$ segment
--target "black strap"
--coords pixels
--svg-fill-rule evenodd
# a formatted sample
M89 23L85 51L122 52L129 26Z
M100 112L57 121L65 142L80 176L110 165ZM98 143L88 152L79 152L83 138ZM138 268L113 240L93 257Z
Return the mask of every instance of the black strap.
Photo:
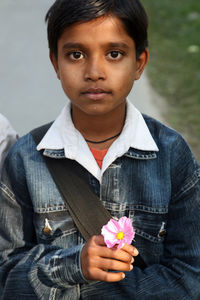
M95 235L101 234L101 230L102 226L106 224L110 220L111 216L109 212L105 208L100 200L94 193L85 179L83 169L76 161L68 159L55 159L42 155L50 172L63 198L67 204L68 209L72 218L78 229L86 241L91 237ZM30 133L33 137L36 144L38 144L52 123L50 123L35 129ZM144 269L146 266L140 256L136 257L134 265Z
M101 230L102 226L106 224L110 220L111 216L109 212L105 208L100 200L91 190L89 186L84 179L83 169L79 167L79 165L76 161L68 159L55 159L42 155L50 172L63 198L67 204L68 209L72 217L74 222L82 235L86 241L92 236L97 234L101 234ZM31 133L37 145L52 123L50 123L38 128L34 129Z
M104 207L99 199L91 190L88 184L83 180L81 176L77 176L77 164L74 160L62 159L59 160L46 157L45 160L53 178L57 185L61 193L67 204L70 213L77 227L86 241L92 236L97 234L101 234L101 230L102 226L106 224L110 220L111 216L107 210Z

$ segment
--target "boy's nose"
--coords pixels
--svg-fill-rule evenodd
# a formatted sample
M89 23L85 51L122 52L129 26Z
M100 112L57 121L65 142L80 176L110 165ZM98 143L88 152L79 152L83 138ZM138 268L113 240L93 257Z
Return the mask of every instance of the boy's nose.
M98 58L91 58L87 63L86 65L84 77L86 81L90 80L92 81L105 80L106 76L102 60Z

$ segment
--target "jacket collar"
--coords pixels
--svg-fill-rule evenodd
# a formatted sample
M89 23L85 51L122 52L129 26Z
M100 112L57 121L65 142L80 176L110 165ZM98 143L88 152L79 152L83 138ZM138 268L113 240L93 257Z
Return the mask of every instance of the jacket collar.
M69 102L64 108L61 113L52 125L37 147L37 150L48 149L56 150L57 149L64 149L67 147L72 148L77 141L82 136L78 130L74 126L71 117L71 106ZM131 147L139 150L146 151L159 151L157 146L151 135L149 130L142 115L133 105L133 104L127 101L127 114L125 123L124 127L120 136L117 140L121 140L126 141L126 144L129 144L129 149Z
M67 158L76 160L79 163L98 179L102 177L104 171L119 157L125 155L134 158L141 159L156 158L155 152L159 151L157 146L149 130L141 113L127 100L127 112L125 124L121 134L113 143L110 147L104 159L101 171L100 170L88 146L80 132L74 127L71 117L71 104L69 103L65 106L61 113L49 129L37 147L37 150L44 150L44 154L52 157L63 158L63 156Z

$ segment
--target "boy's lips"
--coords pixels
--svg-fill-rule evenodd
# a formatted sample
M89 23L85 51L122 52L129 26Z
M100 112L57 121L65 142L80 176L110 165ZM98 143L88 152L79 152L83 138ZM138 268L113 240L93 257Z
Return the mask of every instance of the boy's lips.
M107 91L103 89L99 88L90 88L82 92L81 93L81 94L86 96L88 98L94 100L98 100L103 98L107 95L111 94L111 91Z

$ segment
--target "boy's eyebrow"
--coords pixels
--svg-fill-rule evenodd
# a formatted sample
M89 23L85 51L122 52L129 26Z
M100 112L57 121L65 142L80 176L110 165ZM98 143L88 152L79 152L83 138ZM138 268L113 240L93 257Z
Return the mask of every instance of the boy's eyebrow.
M126 43L122 42L109 42L107 45L107 42L104 46L111 48L120 48L129 49L129 47ZM78 43L69 42L63 45L63 50L67 49L80 48L86 48L84 44Z
M81 43L77 43L69 42L63 45L63 50L67 49L76 48L83 48L83 45Z
M110 42L108 45L109 47L114 48L122 48L129 49L130 48L126 43L122 42Z

